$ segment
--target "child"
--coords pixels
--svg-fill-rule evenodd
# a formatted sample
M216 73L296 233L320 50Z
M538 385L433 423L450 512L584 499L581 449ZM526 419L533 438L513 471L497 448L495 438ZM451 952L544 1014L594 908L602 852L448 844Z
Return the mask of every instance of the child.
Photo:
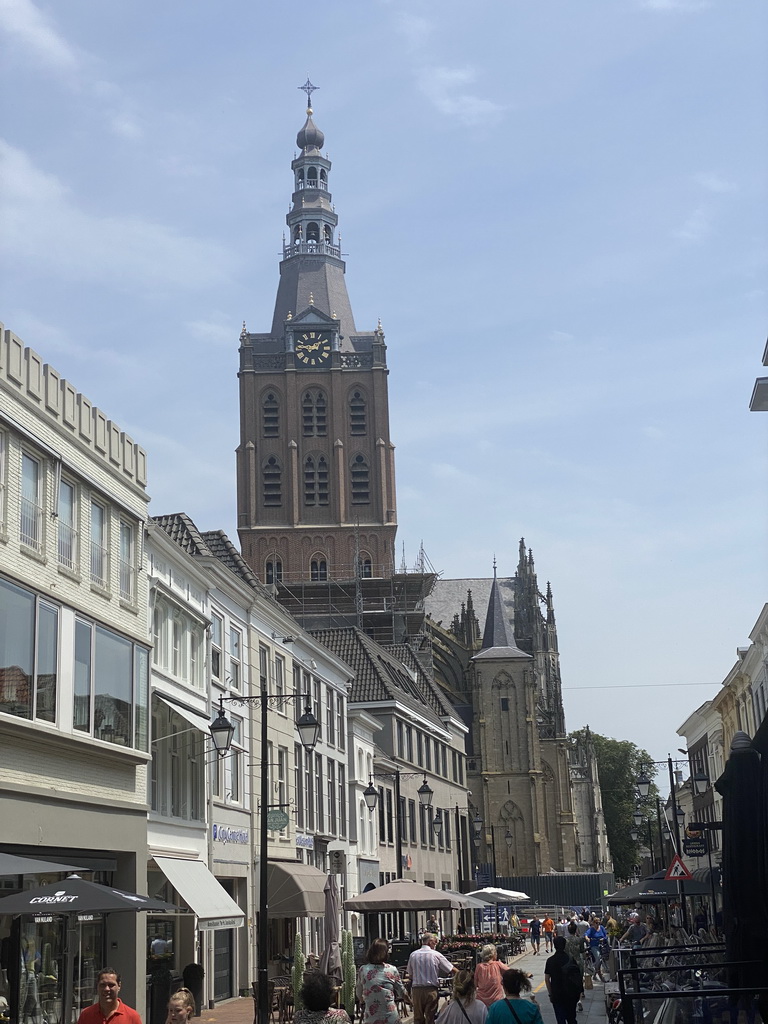
M168 1004L167 1011L166 1024L188 1024L195 1012L195 1002L192 994L187 988L181 988L170 997Z

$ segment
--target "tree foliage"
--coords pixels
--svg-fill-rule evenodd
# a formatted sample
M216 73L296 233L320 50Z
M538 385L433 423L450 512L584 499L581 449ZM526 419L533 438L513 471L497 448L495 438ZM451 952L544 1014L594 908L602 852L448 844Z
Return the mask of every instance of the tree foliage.
M626 879L631 876L633 866L639 862L639 848L647 846L647 836L641 832L640 840L633 840L630 833L634 827L634 813L638 803L635 782L642 769L646 769L652 778L656 770L649 754L631 741L614 739L583 730L571 734L571 739L593 744L599 773L601 795L608 841L613 861L615 874L618 879ZM652 786L648 798L640 803L640 808L646 818L654 819L656 787Z

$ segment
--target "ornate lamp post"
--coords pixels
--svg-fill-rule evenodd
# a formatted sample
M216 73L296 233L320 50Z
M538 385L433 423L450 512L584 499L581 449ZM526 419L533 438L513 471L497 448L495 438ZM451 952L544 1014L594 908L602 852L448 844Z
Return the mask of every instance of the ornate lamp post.
M241 706L259 705L261 710L260 803L260 837L258 947L257 984L258 1024L269 1024L270 1012L268 990L268 894L267 890L268 860L268 839L267 816L269 807L268 768L268 712L270 708L280 708L293 699L305 701L305 711L296 724L303 747L310 752L319 739L320 725L311 710L309 694L273 695L268 694L266 677L262 676L259 694L251 697L220 697L218 715L209 727L215 748L220 757L229 751L235 731L234 725L226 718L223 706L225 702Z

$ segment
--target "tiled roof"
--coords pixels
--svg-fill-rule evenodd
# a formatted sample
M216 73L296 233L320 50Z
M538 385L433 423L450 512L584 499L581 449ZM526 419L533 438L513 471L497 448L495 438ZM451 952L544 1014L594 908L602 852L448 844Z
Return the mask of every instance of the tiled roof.
M210 553L202 536L189 516L185 512L167 515L155 516L151 517L152 521L162 528L181 549L192 555L209 555Z
M441 724L441 716L445 714L444 703L433 688L424 686L424 672L417 672L415 679L402 662L356 627L312 631L312 635L353 669L354 678L349 699L354 703L374 703L395 699L418 714Z
M265 597L274 600L273 593L263 586L224 531L199 531L189 516L183 512L174 514L151 517L153 522L163 529L180 548L193 556L217 558L244 582Z
M425 670L412 647L406 643L387 645L386 650L416 675L419 680L419 684L431 706L441 715L455 714L455 710L446 698L441 690Z
M272 597L271 593L263 586L224 531L219 530L215 531L204 531L201 535L212 554L219 559L236 575L246 583L266 596Z

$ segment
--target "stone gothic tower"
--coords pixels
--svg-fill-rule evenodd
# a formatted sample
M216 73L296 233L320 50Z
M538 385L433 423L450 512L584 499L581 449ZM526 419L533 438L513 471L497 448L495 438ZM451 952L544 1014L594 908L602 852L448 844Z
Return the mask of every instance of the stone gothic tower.
M313 122L311 105L296 139L298 154L291 164L293 189L272 324L268 333L249 333L244 324L240 340L240 442L237 452L238 529L243 555L261 581L274 584L392 577L396 526L394 451L389 435L386 348L382 327L362 333L356 327L346 286L337 216L330 193L331 161L323 154L324 134ZM304 87L310 99L313 86Z

